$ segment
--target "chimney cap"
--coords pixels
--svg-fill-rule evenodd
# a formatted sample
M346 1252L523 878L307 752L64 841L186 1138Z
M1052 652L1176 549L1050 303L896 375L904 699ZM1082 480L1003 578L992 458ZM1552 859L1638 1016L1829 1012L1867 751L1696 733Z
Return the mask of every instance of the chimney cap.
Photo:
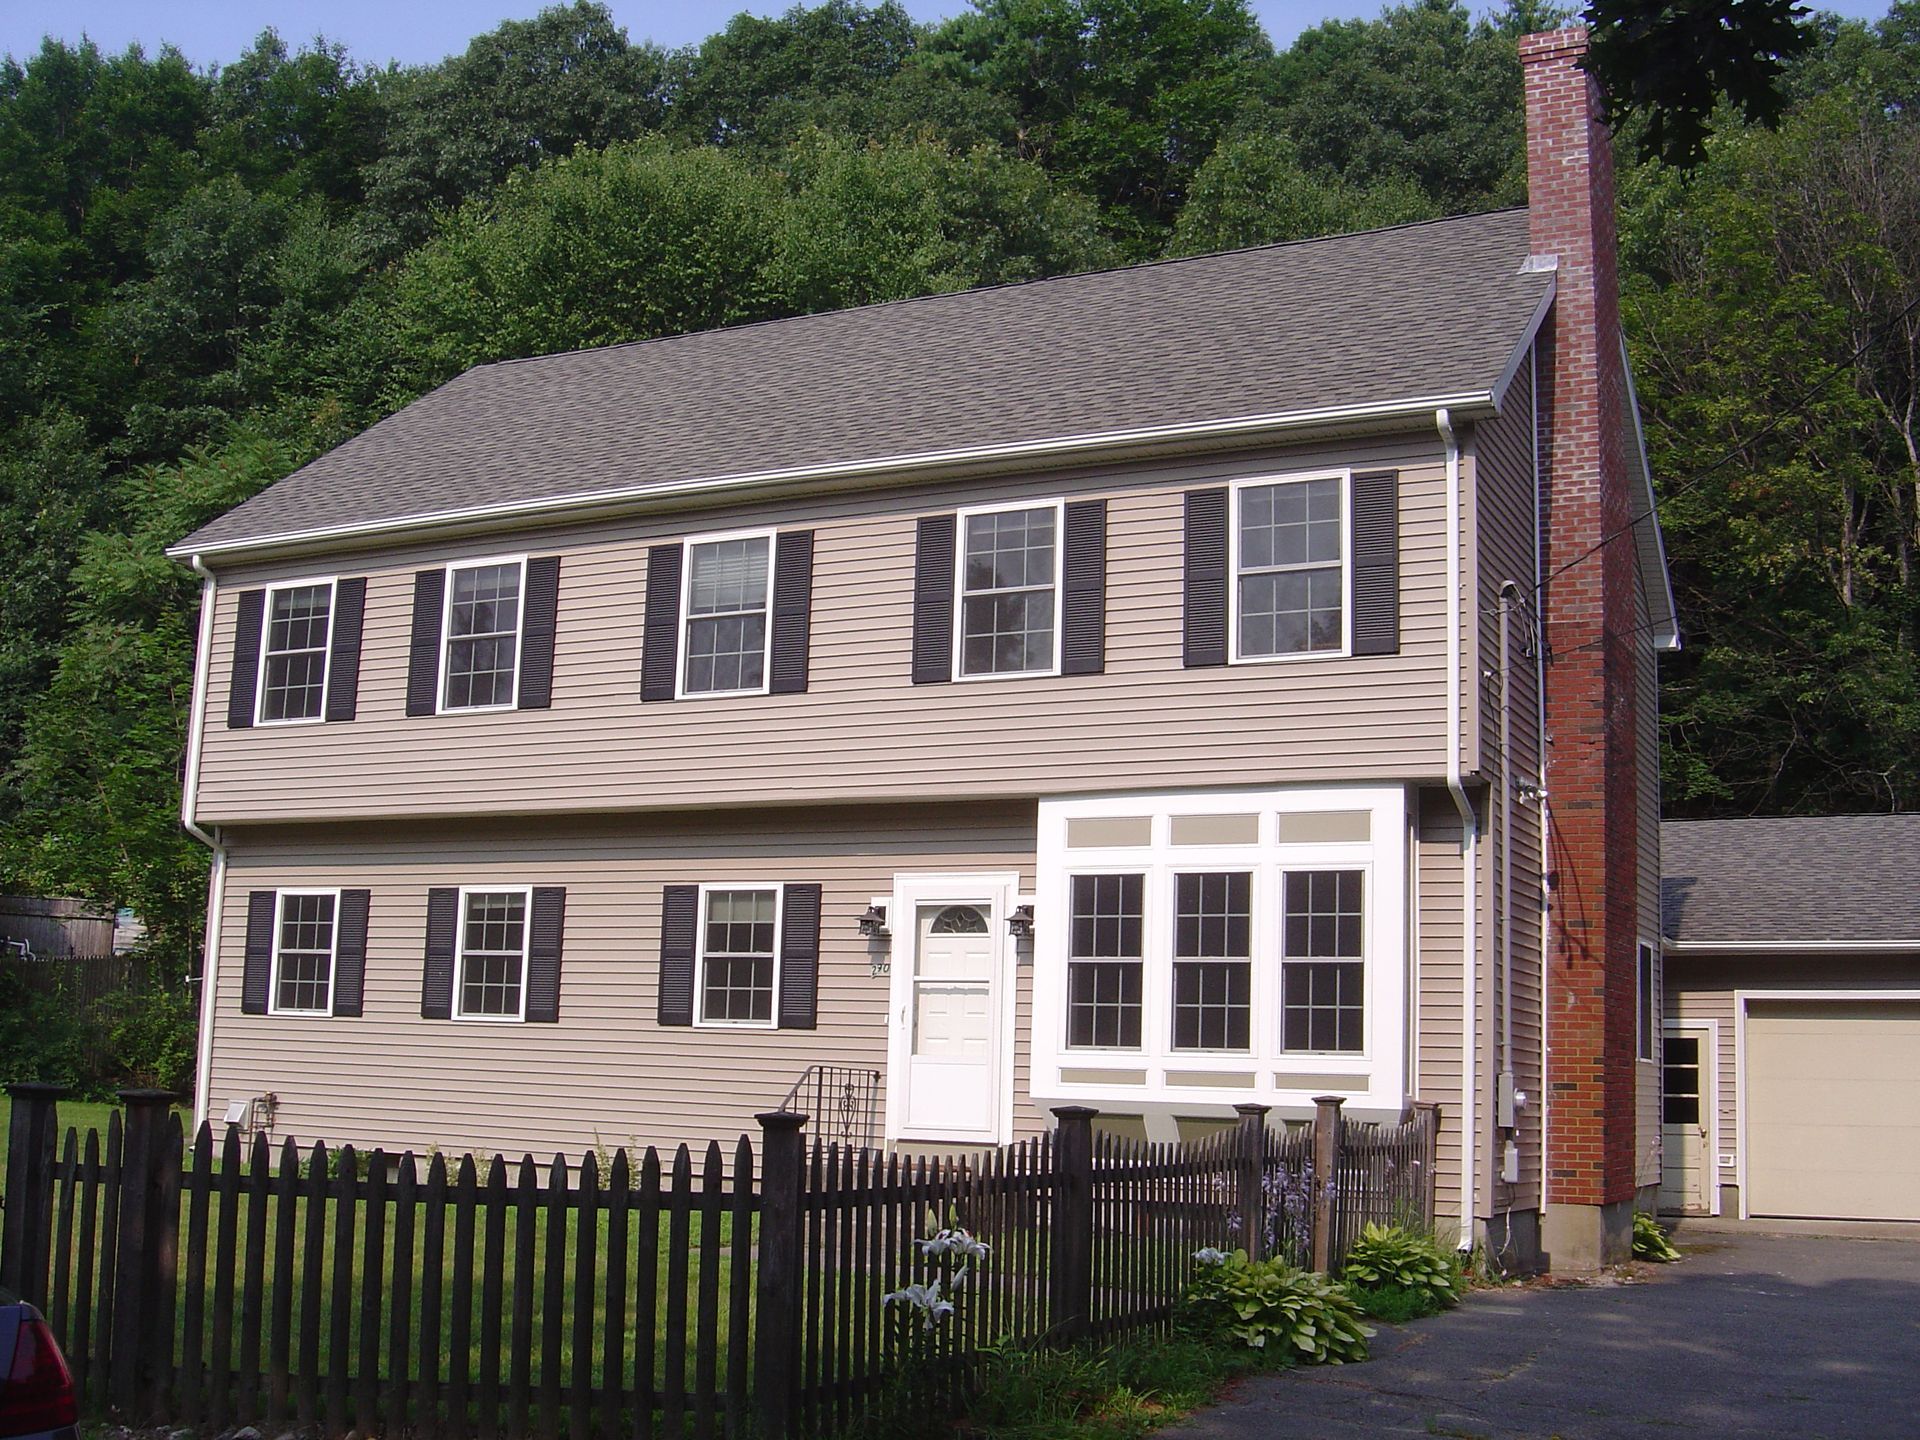
M1519 56L1523 64L1544 63L1564 58L1575 58L1585 54L1589 47L1589 33L1585 26L1570 25L1561 29L1531 33L1522 37L1518 43Z

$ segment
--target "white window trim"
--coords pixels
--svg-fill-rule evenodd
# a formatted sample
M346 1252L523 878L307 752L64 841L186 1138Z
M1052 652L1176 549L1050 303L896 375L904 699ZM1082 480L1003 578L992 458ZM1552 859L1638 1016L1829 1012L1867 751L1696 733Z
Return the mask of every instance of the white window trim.
M453 986L451 1018L456 1021L484 1024L524 1024L529 984L529 964L533 916L531 895L533 886L518 884L478 884L460 887L456 920ZM518 893L524 897L524 920L522 937L518 1014L490 1014L468 1013L463 1008L466 955L465 943L469 896Z
M756 528L694 535L683 540L676 644L675 699L701 700L770 694L773 630L773 605L778 542L778 530L773 528ZM766 539L768 547L768 563L762 655L762 683L756 687L727 690L687 690L688 636L693 617L689 608L693 568L692 551L695 546L735 540Z
M1069 865L1064 872L1059 893L1063 931L1061 950L1059 1047L1062 1056L1137 1058L1153 1052L1149 1039L1155 1013L1153 988L1155 971L1154 926L1172 924L1171 897L1164 901L1152 862L1096 863ZM1141 1047L1073 1045L1070 1040L1071 1014L1071 968L1075 964L1138 963L1141 967ZM1124 957L1076 957L1071 954L1072 887L1077 876L1142 875L1142 954L1135 960ZM1184 1054L1204 1054L1209 1052L1174 1052ZM1171 1010L1169 1002L1168 1016L1170 1033ZM1166 974L1170 991L1170 968Z
M327 689L331 678L331 656L337 616L338 583L335 575L275 583L266 587L263 599L262 626L256 676L254 724L259 727L295 726L324 723L326 719ZM271 719L265 716L266 681L274 595L279 592L326 586L329 594L326 642L322 648L321 703L319 714L309 717L286 717Z
M1411 1018L1407 1015L1413 898L1408 849L1407 791L1403 785L1333 785L1074 798L1040 801L1032 1015L1032 1090L1037 1104L1086 1103L1117 1111L1189 1115L1209 1112L1227 1103L1219 1087L1175 1086L1166 1082L1167 1071L1255 1073L1252 1086L1237 1086L1231 1098L1255 1100L1299 1113L1321 1093L1342 1093L1356 1110L1398 1112L1409 1095ZM1363 1051L1285 1051L1279 953L1280 877L1289 870L1358 869L1366 873ZM1174 873L1254 871L1255 961L1250 997L1256 1013L1252 1053L1171 1049L1171 899ZM1142 1045L1139 1049L1067 1048L1068 883L1072 874L1145 872L1148 939L1143 988ZM1372 815L1368 841L1279 844L1280 815L1329 810L1366 810ZM1172 846L1173 817L1251 812L1260 815L1258 846ZM1064 844L1070 818L1150 816L1151 838L1145 846L1070 849ZM1143 1085L1060 1079L1062 1068L1126 1068L1145 1072Z
M1245 1061L1261 1053L1261 1019L1257 992L1262 929L1261 898L1261 867L1249 861L1236 867L1175 865L1165 867L1167 958L1167 1023L1166 1054L1170 1057L1224 1057ZM1176 969L1181 964L1248 963L1249 1045L1245 1048L1178 1047L1172 1037L1177 1020L1174 980ZM1241 873L1249 877L1249 955L1241 963L1238 957L1195 957L1183 961L1176 952L1176 933L1178 922L1178 879L1183 875L1212 875Z
M953 680L966 682L1001 681L1056 677L1061 674L1064 588L1064 497L968 507L956 512L951 663ZM970 519L989 515L1032 511L1052 509L1055 517L1054 560L1052 584L1054 602L1051 663L1047 669L966 674L963 663L966 588L965 583L967 526Z
M1227 610L1229 664L1283 663L1348 658L1352 652L1353 592L1354 575L1351 520L1352 468L1336 468L1250 477L1235 480L1230 487L1228 526L1229 552ZM1244 490L1331 479L1340 481L1341 518L1340 563L1342 575L1342 640L1338 650L1312 650L1270 655L1243 656L1240 643L1241 514Z
M1372 936L1375 900L1374 867L1370 860L1356 859L1334 859L1319 863L1283 862L1278 866L1274 921L1281 929L1274 939L1278 970L1274 1011L1276 1027L1275 1048L1282 1056L1321 1060L1346 1060L1370 1055L1374 1050L1376 1016L1371 994L1372 966ZM1291 874L1329 871L1359 871L1362 885L1362 949L1357 961L1361 966L1363 1006L1362 1044L1358 1050L1289 1049L1285 1043L1285 972L1287 964L1356 963L1351 957L1288 957L1285 952L1284 913L1286 877Z
M699 887L696 932L694 988L694 1024L696 1028L768 1030L778 1029L784 931L784 883L761 880L702 883ZM708 897L711 892L748 891L771 892L775 900L773 944L772 1001L768 1020L714 1020L705 1017L704 1004L707 957L707 929Z
M306 1017L332 1017L336 995L338 944L338 933L341 905L339 888L280 889L276 895L273 944L269 978L268 1013L274 1015ZM330 947L326 1004L324 1008L281 1007L278 1002L285 904L288 898L330 896L334 902L333 918L330 930Z
M527 554L487 557L449 562L443 570L443 596L436 701L436 714L476 714L516 709L523 674L527 561ZM486 705L451 706L447 702L449 674L451 611L454 600L454 576L456 572L507 565L518 566L519 580L514 646L515 661L512 691L508 701Z

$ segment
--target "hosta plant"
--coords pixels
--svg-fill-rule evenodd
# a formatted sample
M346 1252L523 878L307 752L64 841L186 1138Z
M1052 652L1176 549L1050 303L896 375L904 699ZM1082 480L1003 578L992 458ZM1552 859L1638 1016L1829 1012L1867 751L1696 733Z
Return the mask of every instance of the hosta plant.
M1267 1351L1285 1363L1334 1364L1367 1359L1370 1330L1351 1297L1335 1280L1277 1259L1250 1261L1245 1251L1205 1251L1195 1258L1201 1261L1180 1305L1184 1324L1197 1331L1229 1336L1251 1348Z
M1633 1218L1633 1232L1632 1251L1634 1258L1664 1263L1679 1260L1682 1254L1672 1244L1667 1234L1653 1214L1643 1211L1636 1211Z
M1457 1264L1430 1235L1404 1228L1368 1224L1351 1247L1342 1269L1342 1281L1359 1295L1362 1306L1372 1313L1380 1313L1366 1303L1369 1293L1392 1297L1394 1314L1433 1314L1458 1302L1459 1294Z

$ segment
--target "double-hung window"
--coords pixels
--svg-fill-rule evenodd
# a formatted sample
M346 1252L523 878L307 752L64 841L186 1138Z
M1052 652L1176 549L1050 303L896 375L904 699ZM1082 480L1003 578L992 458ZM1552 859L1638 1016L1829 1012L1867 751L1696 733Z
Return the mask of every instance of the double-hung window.
M1234 488L1233 657L1239 661L1345 651L1346 643L1346 477L1344 473L1247 484Z
M337 891L296 892L286 890L278 894L271 987L273 1014L331 1014L336 951L339 896Z
M1358 1052L1364 1048L1365 994L1365 872L1357 869L1287 871L1283 878L1282 968L1283 974L1283 1047L1289 1052Z
M524 558L450 567L447 580L442 709L446 711L512 708L517 702L520 641L525 574Z
M1082 874L1071 877L1068 967L1068 1045L1089 1048L1137 1048L1141 1040L1145 918L1144 913L1145 876L1134 874Z
M1033 507L961 512L957 618L957 674L962 678L1059 672L1058 625L1061 556L1060 535L1061 504L1055 502Z
M713 886L702 888L698 989L700 1023L772 1026L775 1022L780 892L776 887Z
M272 587L266 593L256 722L260 724L290 723L323 719L335 587L331 579Z
M1252 943L1252 875L1246 872L1182 873L1174 876L1173 996L1173 1050L1246 1051L1250 1043Z
M773 532L694 539L686 546L683 660L680 681L681 696L766 693L770 645L769 603Z
M529 891L524 888L462 890L457 985L457 1013L461 1018L520 1020L525 1018Z

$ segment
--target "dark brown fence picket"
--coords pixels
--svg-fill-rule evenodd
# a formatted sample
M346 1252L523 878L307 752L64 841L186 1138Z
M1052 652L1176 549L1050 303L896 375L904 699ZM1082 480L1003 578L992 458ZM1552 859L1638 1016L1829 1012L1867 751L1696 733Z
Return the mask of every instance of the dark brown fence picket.
M293 1304L296 1290L296 1243L299 1221L299 1153L293 1138L284 1139L273 1183L275 1208L272 1298L268 1352L267 1418L276 1431L285 1425L291 1413L292 1341Z

